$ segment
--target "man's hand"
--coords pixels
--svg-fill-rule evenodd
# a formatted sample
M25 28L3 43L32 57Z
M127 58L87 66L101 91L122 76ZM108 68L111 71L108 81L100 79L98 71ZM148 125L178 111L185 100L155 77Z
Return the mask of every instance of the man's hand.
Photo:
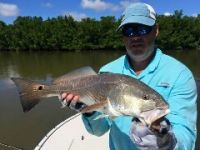
M62 101L66 101L67 104L70 104L72 102L73 103L77 103L78 102L80 97L78 95L74 95L70 93L62 93L61 96Z
M143 150L156 150L160 149L165 150L170 150L174 148L176 144L176 139L174 135L171 131L171 127L169 122L168 120L163 118L164 119L159 120L152 124L153 125L149 128L138 120L136 117L133 121L130 133L130 136L132 140L135 144L138 149Z
M86 105L79 101L80 97L79 95L75 95L71 93L62 93L61 96L61 101L63 106L67 106L71 109L78 111L79 111L86 106Z
M69 108L78 112L87 106L87 105L81 102L80 101L80 97L79 95L75 95L71 93L62 93L61 96L61 102L63 106L63 107L68 106ZM93 112L84 113L83 115L89 117L95 113L95 111Z

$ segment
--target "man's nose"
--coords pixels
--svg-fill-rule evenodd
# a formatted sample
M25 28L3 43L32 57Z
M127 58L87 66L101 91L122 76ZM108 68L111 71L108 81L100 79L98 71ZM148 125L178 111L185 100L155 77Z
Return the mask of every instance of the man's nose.
M142 40L142 36L136 35L129 37L131 41L141 41Z

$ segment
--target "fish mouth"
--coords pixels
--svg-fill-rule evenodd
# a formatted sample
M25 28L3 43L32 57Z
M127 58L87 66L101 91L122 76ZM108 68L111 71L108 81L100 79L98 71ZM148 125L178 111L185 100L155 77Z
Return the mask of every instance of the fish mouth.
M152 124L152 123L168 114L170 112L169 108L165 107L163 108L154 108L156 109L146 111L141 113L139 118L137 118L148 126L151 126Z

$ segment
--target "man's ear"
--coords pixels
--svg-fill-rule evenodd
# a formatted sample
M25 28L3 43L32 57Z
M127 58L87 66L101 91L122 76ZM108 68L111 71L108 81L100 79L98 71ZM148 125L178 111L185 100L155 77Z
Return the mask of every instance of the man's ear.
M156 38L159 34L159 26L160 25L156 24Z

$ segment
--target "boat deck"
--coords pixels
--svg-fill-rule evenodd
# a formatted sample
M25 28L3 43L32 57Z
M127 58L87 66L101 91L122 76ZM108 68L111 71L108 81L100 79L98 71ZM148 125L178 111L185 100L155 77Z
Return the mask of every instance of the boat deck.
M80 113L75 115L67 119L59 124L47 134L35 148L35 150L81 150L79 149L86 150L94 150L92 149L99 150L107 150L109 149L108 138L108 132L104 135L100 137L97 137L88 133L85 128L82 121Z

